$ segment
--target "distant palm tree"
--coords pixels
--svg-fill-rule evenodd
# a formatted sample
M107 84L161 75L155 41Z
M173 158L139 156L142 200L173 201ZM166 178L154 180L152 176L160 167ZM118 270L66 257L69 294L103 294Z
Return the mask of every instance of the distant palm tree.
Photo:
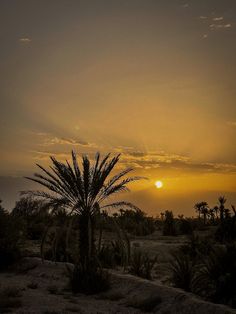
M196 203L194 207L198 213L199 215L199 220L202 213L203 216L204 222L204 224L206 224L206 220L208 213L208 203L204 201L203 201L199 203Z
M220 196L218 199L219 204L220 220L223 221L225 214L225 208L226 198L224 196Z
M38 183L49 190L50 193L42 191L27 191L22 193L42 198L48 202L49 206L54 206L55 210L61 207L65 208L70 214L76 213L79 217L79 262L83 269L87 271L96 258L95 237L95 219L102 209L110 207L117 208L124 206L134 209L138 208L131 203L123 201L116 201L109 203L106 201L112 196L120 192L129 191L126 184L140 179L142 177L127 177L125 176L133 170L130 167L109 178L111 172L119 161L120 154L110 159L110 154L106 155L103 159L100 160L100 153L96 154L94 163L92 164L87 156L83 156L81 162L81 167L78 163L76 154L72 150L72 165L67 161L64 163L58 161L53 157L51 157L52 165L49 170L37 164L43 173L35 173L33 177L26 178Z

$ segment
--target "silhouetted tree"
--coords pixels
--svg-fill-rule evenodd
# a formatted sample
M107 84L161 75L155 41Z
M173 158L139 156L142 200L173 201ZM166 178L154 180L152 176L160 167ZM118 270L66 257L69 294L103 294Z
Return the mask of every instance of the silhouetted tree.
M94 232L95 230L95 219L102 209L110 207L115 208L125 206L129 208L136 209L134 205L128 202L119 201L107 203L111 196L120 192L129 191L126 184L140 179L140 177L124 177L133 170L129 168L120 172L109 179L110 174L118 162L120 155L110 158L110 153L100 160L100 153L96 154L94 163L92 164L87 156L82 156L82 165L79 166L75 152L72 151L72 165L67 161L64 163L58 161L53 157L51 157L52 165L50 171L37 164L43 174L35 173L33 178L28 176L27 178L47 188L51 193L40 191L27 191L25 193L34 197L39 197L47 201L49 206L53 206L56 210L61 207L65 208L69 214L76 213L79 217L79 259L80 267L86 272L95 267L96 253Z
M208 203L204 201L203 201L199 203L196 203L194 207L198 213L199 215L199 220L202 214L203 216L204 224L206 224L206 220L208 213Z
M225 216L225 208L226 198L224 196L220 196L218 199L219 207L220 217L220 219L222 222Z
M163 235L167 235L172 236L176 235L176 232L174 218L173 213L174 212L166 210L168 211L165 211L165 218L163 228Z

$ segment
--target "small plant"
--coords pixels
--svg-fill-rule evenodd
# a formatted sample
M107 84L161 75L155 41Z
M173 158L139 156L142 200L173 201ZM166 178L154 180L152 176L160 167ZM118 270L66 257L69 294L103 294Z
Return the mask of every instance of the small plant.
M152 271L157 261L157 257L156 257L152 259L150 257L143 253L139 250L135 249L133 252L131 259L131 263L129 271L130 271L130 273L143 278L150 280L152 279Z
M68 268L69 282L70 287L73 292L74 293L95 294L104 291L108 290L110 286L110 281L108 273L101 268L100 268L95 265L91 265L90 269L84 269L81 264L77 264L71 269Z
M168 267L171 272L171 275L170 280L174 286L182 289L186 291L191 291L192 280L194 272L194 265L189 256L180 251L177 253L173 253L172 255L172 259L169 263Z

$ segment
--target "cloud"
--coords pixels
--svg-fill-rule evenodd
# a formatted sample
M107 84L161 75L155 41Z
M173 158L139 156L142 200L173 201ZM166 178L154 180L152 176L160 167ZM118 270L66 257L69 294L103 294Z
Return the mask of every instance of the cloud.
M23 37L18 39L20 41L18 42L27 43L31 42L31 39L27 37Z
M87 142L83 140L77 140L70 138L63 138L56 137L49 139L48 142L49 145L53 145L57 144L62 145L66 145L83 146L91 146L92 144Z
M232 25L230 23L226 24L213 24L215 23L212 24L209 26L211 30L224 29L228 29L232 27Z
M61 152L45 151L32 151L33 155L34 154L33 158L36 160L40 159L41 160L46 160L48 161L50 156L55 156L60 159L65 159L63 160L70 158L70 153L68 152Z
M208 34L203 34L202 38L204 39L208 38Z
M121 162L128 166L145 170L150 169L154 169L158 168L163 169L182 170L194 172L210 173L217 173L221 172L236 173L236 164L227 164L208 162L197 162L193 160L186 156L174 154L171 154L163 152L152 152L144 153L139 151L127 152L123 151Z
M98 147L93 143L91 143L81 139L77 139L66 137L53 136L52 134L41 132L36 133L36 135L40 137L41 137L42 142L39 144L42 146L44 146L63 145L81 146L85 147Z
M208 18L207 16L203 16L203 15L198 18L204 20Z
M236 121L228 121L227 124L231 126L236 127Z
M224 19L221 15L220 17L216 17L211 20L215 21L222 21Z

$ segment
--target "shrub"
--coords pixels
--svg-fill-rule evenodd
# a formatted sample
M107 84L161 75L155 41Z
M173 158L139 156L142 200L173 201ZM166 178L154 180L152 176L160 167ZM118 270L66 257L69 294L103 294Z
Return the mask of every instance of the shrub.
M172 211L165 211L165 218L163 228L163 235L166 236L174 236L176 235L176 231L174 217Z
M69 280L69 284L71 289L74 293L83 293L88 295L91 294L95 294L104 291L108 290L110 286L110 279L108 273L101 268L95 266L95 267L90 266L92 267L88 270L85 270L80 264L76 264L73 268L74 269L68 269Z
M6 270L10 266L20 259L21 254L20 253L19 242L21 238L21 235L20 230L17 223L17 219L14 218L5 212L1 211L0 214L0 271Z
M178 230L178 234L185 235L183 234L191 235L193 232L193 227L192 222L188 219L184 219L185 218L181 219L178 219L178 225L177 223Z
M231 242L235 240L236 240L236 217L234 216L232 217L228 217L222 220L218 227L216 231L215 237L217 241L224 242Z
M189 256L180 251L177 253L173 253L172 255L172 259L169 263L168 267L171 272L171 276L170 279L173 285L186 291L191 291L192 279L193 279L194 271L194 264L191 260Z
M131 259L130 270L129 268L130 273L143 278L150 280L152 279L152 271L154 266L155 266L157 259L156 257L152 259L144 253L143 253L139 250L135 249L132 254Z
M218 248L213 250L205 259L199 266L194 277L193 284L194 292L207 299L214 302L227 304L235 308L236 308L236 245L230 245L225 248Z
M115 266L116 265L116 261L114 247L110 245L103 245L98 255L99 260L102 266L102 267L107 268L111 268ZM119 260L121 259L119 256Z

